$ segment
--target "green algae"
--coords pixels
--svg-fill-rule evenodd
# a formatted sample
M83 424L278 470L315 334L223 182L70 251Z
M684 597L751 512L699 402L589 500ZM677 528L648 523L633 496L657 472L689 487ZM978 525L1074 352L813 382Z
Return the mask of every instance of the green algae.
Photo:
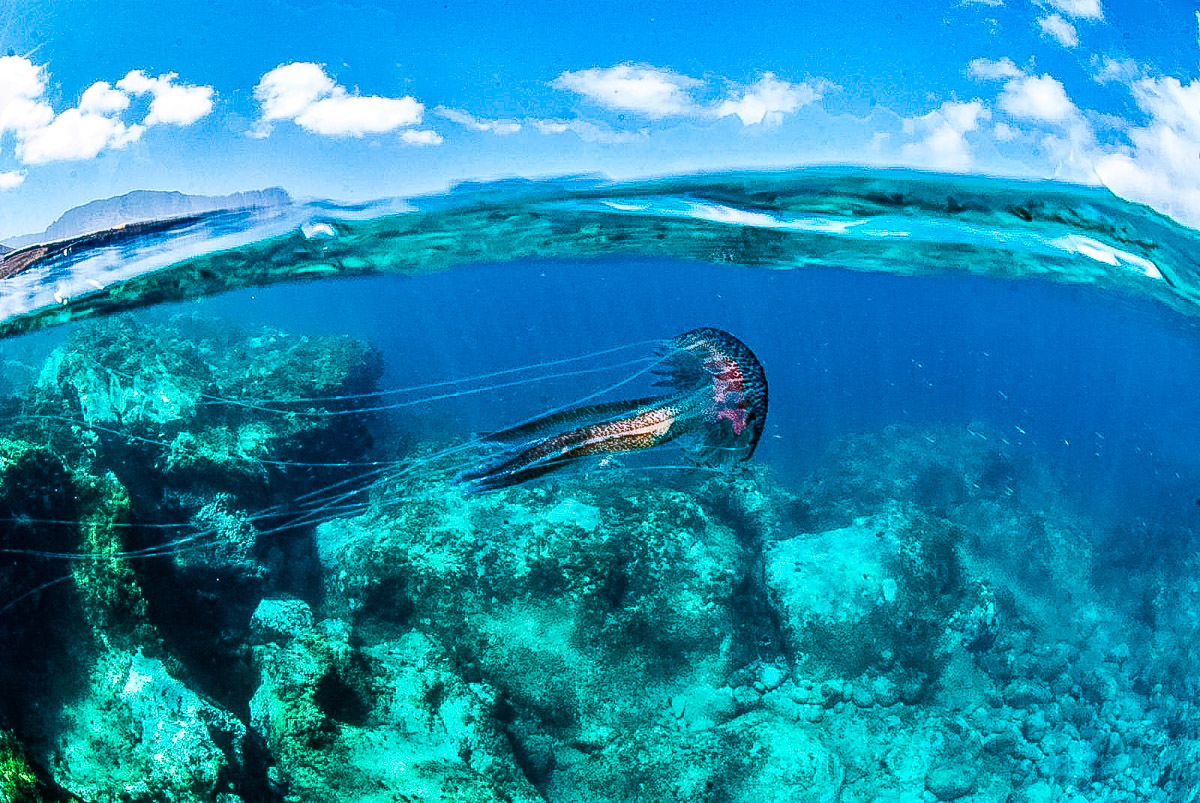
M127 490L111 473L101 477L76 475L77 497L80 501L79 523L81 531L79 552L83 559L76 563L73 573L82 611L97 636L125 649L138 645L149 646L158 643L157 635L147 618L146 600L130 561L125 555L127 548L125 533L134 520Z
M44 799L42 795L42 785L31 767L21 746L10 733L0 731L0 800L4 803L39 803Z

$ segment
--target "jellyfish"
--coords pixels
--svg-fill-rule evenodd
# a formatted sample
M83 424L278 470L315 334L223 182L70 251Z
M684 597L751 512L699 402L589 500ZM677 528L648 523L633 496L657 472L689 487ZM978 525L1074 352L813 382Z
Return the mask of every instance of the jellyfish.
M460 472L454 480L470 492L489 492L521 484L567 468L586 458L645 450L676 441L683 441L685 453L698 465L732 464L750 459L762 434L768 406L768 389L764 370L752 351L732 334L716 328L698 328L667 341L662 360L650 369L660 380L654 384L671 389L669 394L565 409L491 434L483 440L501 447L499 453Z

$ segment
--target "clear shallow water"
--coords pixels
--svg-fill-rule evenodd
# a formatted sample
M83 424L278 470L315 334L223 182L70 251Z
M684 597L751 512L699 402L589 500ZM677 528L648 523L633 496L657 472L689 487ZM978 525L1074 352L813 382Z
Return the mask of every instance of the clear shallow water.
M750 799L771 785L814 799L1183 800L1195 784L1193 590L1200 473L1193 390L1199 385L1194 232L1092 189L903 173L820 170L795 173L695 177L627 186L581 183L472 186L393 215L321 204L220 216L47 256L5 282L9 409L5 518L12 523L5 638L12 655L31 648L35 631L56 635L5 670L14 689L5 711L41 774L87 797L116 780L114 744L68 760L49 756L89 705L133 706L138 722L189 724L182 710L141 706L134 677L213 699L225 742L239 745L249 727L267 741L266 756L238 765L221 746L206 752L228 794L352 800L367 785L411 793L413 779L383 770L388 754L422 765L426 784L470 774L473 792L564 799L635 799L643 787L661 799L692 799L718 777L719 799ZM772 394L766 432L747 475L711 478L666 450L496 494L469 498L444 482L473 436L577 403L645 394L652 344L698 326L719 326L746 342L765 366ZM422 741L396 725L397 700L380 691L435 685L484 724L468 735ZM61 518L14 478L34 467L85 504ZM96 519L95 486L117 508L103 539L42 522ZM77 678L86 691L69 693L34 678L34 669ZM320 714L325 741L296 737L295 722ZM109 574L82 574L74 554L105 555ZM673 760L709 754L691 787ZM880 765L893 742L924 760ZM803 741L808 769L782 757L787 740ZM295 403L290 400L408 389L395 395ZM488 762L437 757L474 743ZM23 701L69 712L49 724ZM67 641L97 645L66 662ZM448 712L424 705L449 734ZM359 774L332 771L348 755ZM758 745L759 762L731 758ZM99 665L120 684L96 682Z

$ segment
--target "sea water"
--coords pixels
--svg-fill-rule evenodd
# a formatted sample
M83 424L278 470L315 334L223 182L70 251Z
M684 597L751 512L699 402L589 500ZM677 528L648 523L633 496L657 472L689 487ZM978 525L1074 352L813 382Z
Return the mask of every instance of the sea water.
M1058 184L834 168L700 176L622 185L587 181L469 185L447 195L355 209L322 202L223 214L49 250L6 280L0 515L4 516L3 717L13 788L96 800L118 788L135 800L1192 800L1200 783L1195 717L1200 439L1194 394L1200 383L1195 232L1101 191ZM753 460L733 467L698 465L677 447L595 457L521 487L473 495L452 482L485 434L556 410L652 393L656 346L697 326L727 330L755 351L771 385L768 420Z

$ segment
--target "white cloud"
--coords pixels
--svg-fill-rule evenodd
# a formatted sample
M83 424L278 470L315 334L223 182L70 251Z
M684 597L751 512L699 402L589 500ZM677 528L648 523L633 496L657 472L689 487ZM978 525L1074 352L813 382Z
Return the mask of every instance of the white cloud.
M211 111L213 88L176 84L176 73L168 73L152 79L140 71L131 71L114 87L105 81L93 82L82 94L77 106L56 114L44 97L48 82L46 69L24 57L0 56L0 136L11 131L15 136L15 154L23 164L36 165L59 161L92 159L107 149L122 148L138 140L148 125L161 124L188 125ZM131 125L120 119L130 106L130 95L152 94L147 116L143 123ZM23 181L24 173L9 172L1 174L0 189L8 189Z
M1090 111L1085 113L1072 101L1062 83L1048 74L1037 76L1024 73L1006 60L973 62L969 70L972 76L1004 81L994 107L1012 119L997 122L991 131L998 143L1021 141L1025 160L1044 158L1055 177L1088 183L1100 183L1122 197L1148 205L1188 225L1200 227L1200 78L1187 84L1174 77L1148 77L1144 67L1128 59L1093 58L1091 64L1095 80L1126 86L1146 120L1141 126ZM1115 144L1097 140L1096 126L1108 129L1110 135L1121 140Z
M0 191L12 189L23 183L25 176L22 172L9 171L7 172L0 172Z
M438 115L455 123L479 132L488 132L503 136L519 132L522 128L521 123L514 120L490 119L479 118L467 112L439 105L435 110Z
M1040 76L1024 76L1008 80L998 98L998 106L1015 118L1062 125L1080 118L1078 109L1068 97L1062 83L1047 74Z
M45 76L43 68L34 64L26 58L15 56L0 57L0 101L6 101L16 98L30 99L40 97L45 88Z
M320 65L314 63L296 62L277 67L264 75L253 91L262 108L262 119L266 121L291 120L303 113L305 109L321 98L332 94L336 85Z
M1018 135L1018 131L1011 126L1000 121L993 126L992 132L997 141L1006 142L1016 139Z
M55 161L91 159L106 149L123 147L141 137L143 126L127 126L118 117L129 105L129 96L102 81L92 84L83 93L78 107L57 114L43 98L47 83L46 69L23 57L0 57L0 134L11 130L16 136L16 157L25 164L37 165ZM15 187L24 174L5 172L5 188Z
M997 142L1011 142L1020 139L1027 151L1020 157L1029 164L1041 157L1048 163L1053 176L1066 180L1096 183L1094 160L1100 152L1093 126L1069 97L1062 83L1048 74L1038 76L1026 74L1006 59L998 61L977 60L969 65L968 72L972 77L1004 81L1003 86L996 99L995 108L1009 116L1011 121L1000 120L992 130Z
M295 122L308 131L329 136L362 136L366 134L383 133L419 123L422 118L423 106L411 97L397 98L351 95L340 91L328 97L316 101L295 118Z
M967 73L971 78L986 80L997 80L1011 78L1024 74L1008 57L998 60L993 60L981 58L971 61L968 65Z
M180 85L175 83L178 75L172 72L151 78L139 69L129 73L117 83L117 89L133 95L152 94L152 99L147 116L143 121L143 125L167 124L181 126L188 126L212 112L215 89L210 86Z
M1128 130L1130 147L1105 154L1097 160L1095 169L1102 183L1121 196L1146 203L1192 226L1200 226L1200 80L1183 85L1176 77L1140 79L1129 87L1138 106L1149 118L1147 124Z
M253 136L268 136L272 121L290 120L310 132L328 136L360 136L382 133L418 124L423 120L424 105L409 96L396 98L380 96L352 94L334 82L317 63L296 62L280 66L266 73L255 88L254 94L263 109L259 125L251 132Z
M613 67L564 72L550 84L555 88L570 91L608 109L634 112L654 120L666 117L719 118L736 115L745 126L761 124L770 127L780 125L784 116L820 99L833 85L823 79L792 84L767 71L751 85L732 85L723 99L710 103L699 103L693 93L705 87L705 82L667 69L648 65L620 64Z
M823 86L806 83L792 83L778 79L773 73L767 72L756 83L739 92L735 91L731 96L716 106L713 113L718 117L737 115L745 125L763 124L767 126L777 126L782 122L783 116L820 99Z
M82 112L105 115L112 114L118 114L127 109L130 103L130 97L123 92L113 89L107 82L100 81L91 85L83 94L78 108Z
M971 167L972 155L965 134L978 129L980 121L990 118L990 112L980 100L973 100L969 102L946 102L938 109L923 116L904 119L903 128L905 134L922 136L921 140L906 144L901 152L905 159L927 167L944 170L963 171Z
M12 130L18 134L44 126L53 119L53 109L40 99L45 90L46 78L43 68L22 57L6 56L0 58L0 135Z
M119 149L137 140L144 130L141 125L127 126L122 122L107 116L85 112L76 108L67 110L56 116L50 124L23 134L17 146L17 155L24 164L36 165L56 161L92 159L107 148Z
M968 75L976 79L1005 81L1003 88L997 99L1000 108L1015 118L1053 124L1065 124L1080 118L1078 110L1066 94L1063 84L1048 74L1034 76L1025 74L1009 58L997 60L977 59L968 64Z
M401 132L401 140L406 144L417 146L430 146L443 144L444 138L434 130L417 130L411 129Z
M1049 5L1071 17L1092 20L1100 20L1103 16L1103 8L1100 0L1049 0Z
M622 64L607 68L596 68L564 72L550 83L552 87L576 93L606 108L621 111L632 111L654 119L674 115L689 114L695 112L695 104L690 94L691 90L701 85L700 81L667 69L644 65Z
M604 125L581 119L534 119L529 122L539 133L550 135L566 133L572 133L580 137L584 142L604 144L616 144L627 143L643 139L646 135L640 132L618 131Z
M1078 46L1079 40L1075 27L1058 14L1052 14L1047 17L1040 18L1038 22L1043 34L1052 38L1065 48L1072 48Z
M1114 58L1106 56L1101 57L1093 55L1091 59L1092 78L1099 83L1104 84L1115 82L1130 83L1142 75L1143 71L1140 65L1136 61L1126 58Z

